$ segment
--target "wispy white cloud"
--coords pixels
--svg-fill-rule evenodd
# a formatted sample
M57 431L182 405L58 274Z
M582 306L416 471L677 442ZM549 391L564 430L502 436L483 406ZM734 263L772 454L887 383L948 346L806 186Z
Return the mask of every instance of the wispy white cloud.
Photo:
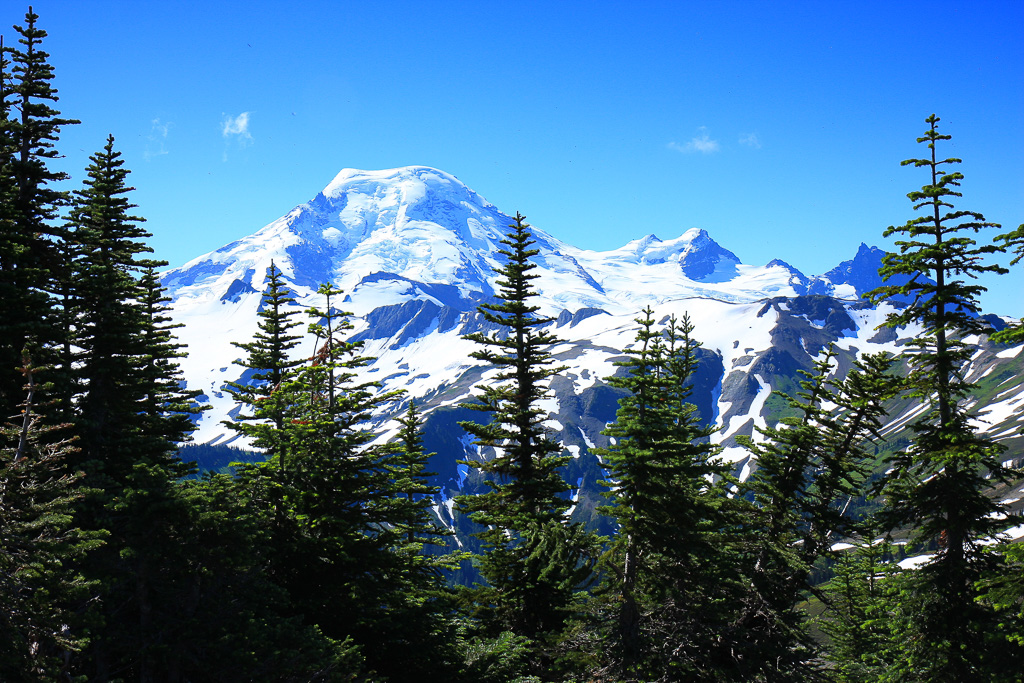
M228 148L232 140L236 141L239 146L244 148L253 142L253 138L249 130L250 116L251 112L246 111L235 117L225 114L224 113L221 126L222 134L225 140L225 145L221 160L225 162L228 160Z
M763 147L756 133L750 133L741 136L738 141L742 145L743 145L757 149Z
M702 126L698 129L698 134L685 144L681 144L674 141L667 144L668 148L683 153L688 153L699 152L703 154L710 154L719 151L720 145L718 141L711 139L707 132L706 127Z
M234 137L240 141L243 145L253 139L249 131L250 111L240 113L236 118L224 113L222 123L222 134L224 138L229 139Z
M146 148L143 153L144 159L148 161L156 157L170 153L166 147L166 143L170 130L175 125L171 122L163 123L158 117L151 120L151 130L147 138Z

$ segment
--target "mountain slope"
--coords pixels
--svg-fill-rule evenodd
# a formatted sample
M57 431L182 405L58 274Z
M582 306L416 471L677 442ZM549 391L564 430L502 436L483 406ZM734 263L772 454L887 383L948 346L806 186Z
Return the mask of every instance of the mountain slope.
M266 268L274 261L304 307L321 304L314 292L320 282L331 281L346 291L345 308L355 314L355 336L377 360L366 369L366 378L379 380L386 390L403 389L427 414L427 445L438 453L431 465L446 493L438 508L443 517L454 492L480 486L476 472L455 464L458 459L490 456L476 451L456 422L480 416L459 407L476 385L493 374L468 356L475 348L461 336L488 326L475 309L497 291L494 267L501 263L501 239L511 218L450 175L424 166L380 171L343 170L320 194L257 232L165 274L172 300L172 313L190 353L181 365L190 388L199 388L212 409L201 417L195 437L201 443L244 445L221 423L237 410L222 386L241 377L240 352L231 342L249 340L255 330ZM786 408L772 390L793 391L800 369L808 369L829 343L837 344L839 370L845 370L857 354L881 350L896 352L916 330L877 330L888 309L871 307L857 297L875 285L882 251L862 244L855 257L820 276L808 277L779 259L762 266L747 265L696 227L669 241L649 235L607 252L577 249L535 227L538 303L563 341L553 352L568 369L553 381L549 425L574 461L569 468L581 513L596 503L600 467L590 448L607 443L600 430L614 417L618 394L603 381L635 335L634 317L643 306L653 305L658 319L689 314L704 345L693 397L704 419L720 428L714 437L743 477L751 470L747 452L736 445L737 435L756 435L755 427L774 423ZM1021 440L1014 432L1024 405L1021 346L1004 348L977 339L979 350L971 369L985 387L983 401L990 411L985 429L1013 446L1008 457L1020 457ZM899 404L888 430L895 442L918 406ZM390 415L377 415L376 424L388 434ZM298 355L313 355L311 338L298 349Z

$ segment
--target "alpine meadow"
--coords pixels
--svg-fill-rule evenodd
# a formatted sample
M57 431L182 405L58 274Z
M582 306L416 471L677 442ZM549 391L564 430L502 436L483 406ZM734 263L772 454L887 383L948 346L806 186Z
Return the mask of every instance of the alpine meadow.
M820 275L807 275L781 259L750 266L699 227L667 240L627 227L633 240L613 250L580 249L493 205L449 172L423 165L338 172L315 196L256 231L175 268L156 257L119 138L99 138L80 173L63 171L62 135L82 123L60 110L45 21L30 8L0 43L0 681L175 683L254 681L506 683L745 682L1019 682L1024 653L1024 321L983 308L982 295L1024 268L1024 229L989 221L972 200L969 159L954 158L957 126L923 111L920 136L891 152L910 204L876 232L892 249L850 243L851 257Z

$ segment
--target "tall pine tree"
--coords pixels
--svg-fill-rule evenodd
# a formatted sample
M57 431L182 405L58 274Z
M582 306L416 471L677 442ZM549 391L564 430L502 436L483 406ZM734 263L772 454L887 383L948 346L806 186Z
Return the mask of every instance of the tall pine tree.
M37 362L51 366L57 349L63 345L61 312L52 300L59 288L59 280L66 276L66 252L60 247L66 233L57 221L61 207L67 205L68 195L53 185L68 178L67 174L51 170L47 164L59 155L55 146L61 127L79 122L64 118L51 106L59 99L52 85L53 71L41 43L47 34L37 26L38 17L30 7L25 16L25 25L13 27L19 36L18 47L2 49L11 59L0 67L0 209L0 415L12 415L22 396L21 379L17 372L22 350L30 340L36 350ZM52 370L52 382L63 381L63 367ZM55 393L66 396L66 391L58 385Z
M630 392L620 400L616 421L603 433L612 438L612 445L599 452L608 470L609 504L599 511L614 518L619 530L603 562L602 600L610 602L616 618L605 653L612 669L620 676L678 680L684 678L712 680L716 667L714 660L718 630L726 625L729 614L718 608L738 586L734 544L728 529L737 522L730 516L729 467L715 457L719 449L708 441L712 430L701 425L694 405L688 401L699 343L692 336L693 326L685 316L681 322L672 317L666 330L655 330L652 309L646 308L639 324L635 348L625 350L630 359L615 363L627 373L607 378L609 384Z
M499 369L495 384L484 385L469 408L490 414L490 423L460 422L479 447L494 449L494 458L465 461L488 476L486 493L458 498L459 508L486 529L476 534L486 546L478 567L487 584L478 595L484 619L496 633L505 630L542 642L561 631L578 587L590 574L588 554L593 542L581 526L566 518L568 486L558 470L570 460L548 436L543 423L547 416L539 404L548 394L545 382L561 369L553 365L550 349L558 340L544 329L553 319L539 315L539 308L529 302L536 294L531 281L537 278L530 258L538 253L524 217L518 214L499 250L508 262L498 270L500 292L495 303L483 303L477 308L485 320L499 327L496 333L475 332L464 337L484 347L470 355ZM534 669L549 676L542 652L535 652Z
M1021 654L987 638L998 627L992 607L979 600L978 583L999 568L999 553L983 553L983 542L1009 526L1006 505L986 495L992 482L1008 480L1014 473L1001 463L1002 447L978 432L972 422L970 384L965 381L965 369L975 349L965 341L966 336L986 332L986 324L978 317L981 286L970 281L987 272L1006 272L1001 266L985 262L986 257L1002 250L998 245L977 243L972 236L987 228L996 227L977 212L955 209L954 204L963 175L950 168L962 160L938 157L937 146L951 137L937 132L938 116L927 117L928 129L917 142L927 144L928 156L901 162L927 171L927 184L907 195L920 215L899 226L890 226L883 235L896 237L897 252L885 255L880 273L884 280L909 275L910 281L901 285L884 285L869 294L875 302L899 295L912 303L891 313L885 324L893 328L919 324L922 332L910 340L908 394L928 407L913 426L914 440L910 447L892 457L880 491L885 499L885 520L889 527L912 527L917 541L938 546L934 558L911 576L905 598L912 606L902 680L956 681L995 680L1005 668L1002 657Z
M283 384L294 377L295 370L303 361L292 356L302 337L293 331L302 324L292 318L303 311L295 303L293 292L287 287L280 269L272 262L267 270L263 296L258 312L258 330L250 342L235 342L235 346L247 352L244 359L235 362L246 369L240 381L228 383L227 390L240 405L240 411L232 422L226 423L228 427L246 436L259 446L277 466L277 491L275 495L280 496L287 474L289 456L283 439L287 408L287 395L278 391ZM280 508L280 500L274 506Z
M139 299L139 278L146 265L138 256L152 251L143 241L151 235L141 227L142 219L129 213L133 207L127 196L133 189L126 184L128 170L124 168L120 153L114 150L113 137L109 135L104 150L91 156L84 189L76 191L68 223L75 245L71 305L75 335L74 344L79 350L75 359L81 392L76 419L81 461L89 476L91 485L103 488L108 484L97 480L102 476L115 486L122 483L138 457L135 440L140 435L140 409L145 390L140 376L146 353L143 335L147 325Z
M817 649L799 605L810 586L812 566L828 554L833 542L851 530L852 520L846 513L849 500L863 495L868 441L877 437L884 413L883 403L896 391L893 381L886 374L894 360L884 355L865 356L843 380L831 379L834 351L831 347L807 376L797 397L786 397L797 415L783 418L781 425L760 430L763 441L744 440L744 444L756 458L757 468L746 484L754 502L744 533L749 548L744 563L750 587L728 635L735 679L754 681L799 681L813 679L819 667Z
M417 680L450 666L454 625L447 613L452 609L439 571L448 565L442 558L423 555L422 549L447 533L435 527L426 514L438 489L423 482L423 460L416 414L404 420L400 444L373 445L376 434L368 428L371 416L399 398L396 392L381 392L377 382L362 380L362 369L374 360L362 354L362 343L345 339L352 325L336 305L341 292L328 284L318 289L325 305L309 309L318 352L293 372L287 372L254 412L265 420L263 426L243 422L238 428L252 438L254 445L274 453L265 464L244 467L240 474L246 488L253 492L255 507L275 508L271 537L271 576L287 591L294 613L333 641L358 643L368 671L392 680ZM279 466L282 454L289 458L286 471ZM273 418L279 409L282 419L278 430Z
M107 544L86 558L83 572L96 583L97 592L87 604L96 630L87 650L76 661L76 669L103 681L127 671L146 681L168 664L162 648L174 640L172 622L182 587L174 570L180 559L172 551L178 542L176 522L183 504L177 485L178 478L191 470L176 457L177 446L192 432L191 415L198 411L191 400L194 393L182 389L176 360L181 354L168 323L163 292L155 273L156 262L138 257L152 250L143 243L149 235L140 225L142 219L131 214L126 170L110 136L103 150L91 157L83 190L76 191L67 224L74 246L68 300L74 338L77 397L73 419L79 446L74 463L84 471L89 492L78 509L79 522L86 529L107 532Z
M36 401L39 370L25 353L22 370L27 392L20 421L0 424L0 601L0 679L14 681L44 681L61 680L67 677L66 654L82 649L87 641L81 618L69 606L80 602L91 588L77 569L82 555L100 542L98 537L76 528L72 521L75 501L81 495L78 485L80 474L68 474L66 458L73 447L69 439L56 441L42 433L51 428L44 427Z

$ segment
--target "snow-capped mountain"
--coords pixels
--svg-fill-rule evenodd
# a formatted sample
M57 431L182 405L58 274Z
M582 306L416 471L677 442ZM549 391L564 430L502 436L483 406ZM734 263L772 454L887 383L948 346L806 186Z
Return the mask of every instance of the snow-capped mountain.
M458 406L489 373L469 356L475 346L461 337L485 324L475 307L495 293L502 237L513 219L447 173L422 166L379 171L344 170L315 197L250 235L165 274L180 339L190 350L181 365L190 388L199 388L212 409L202 415L195 436L197 443L230 443L237 436L221 424L237 410L222 386L241 377L236 342L247 342L255 331L266 269L274 261L303 307L322 304L314 290L329 281L346 291L345 308L354 313L355 336L377 360L366 368L367 378L379 380L387 390L401 389L427 413L426 446L438 453L432 465L449 501L452 492L481 485L457 460L479 456L456 421L480 416ZM618 394L603 381L635 336L637 311L651 304L658 319L689 314L703 345L693 398L704 419L720 428L714 437L742 475L749 471L748 453L736 445L736 437L775 421L782 405L772 390L793 390L799 369L807 369L831 342L838 346L840 371L858 354L882 350L895 352L914 331L878 330L888 309L871 307L858 297L877 285L882 250L862 244L854 258L821 275L809 277L780 259L761 266L744 264L703 230L694 227L667 241L650 234L605 253L575 248L534 226L537 300L542 312L555 318L553 332L563 340L554 350L557 361L570 368L552 381L548 424L574 459L568 476L577 482L579 505L595 505L600 466L590 449L608 442L600 432L614 416ZM1024 354L1021 347L1002 348L980 341L970 373L983 384L989 412L985 428L1014 446L1008 457L1020 457L1022 440L1015 433L1024 404ZM906 425L917 406L894 406L892 434ZM297 352L312 355L311 339ZM388 415L377 416L385 430Z

